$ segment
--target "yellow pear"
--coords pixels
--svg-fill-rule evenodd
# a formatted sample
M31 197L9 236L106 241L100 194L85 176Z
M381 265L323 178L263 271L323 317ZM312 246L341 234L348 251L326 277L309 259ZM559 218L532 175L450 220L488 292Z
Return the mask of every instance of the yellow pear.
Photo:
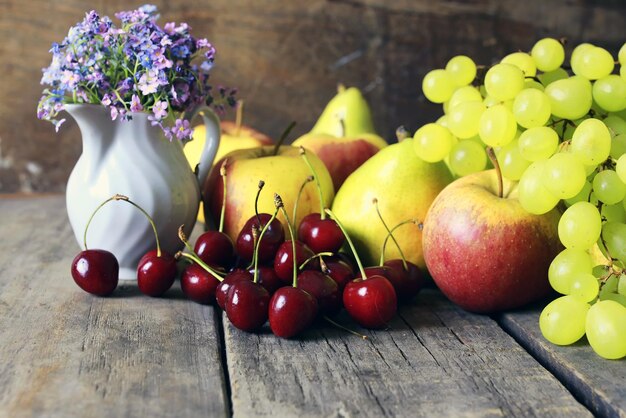
M376 133L374 127L371 112L368 104L360 90L354 87L347 88L340 83L337 95L331 99L325 108L310 133L319 133L326 134L337 137L353 137L363 133Z

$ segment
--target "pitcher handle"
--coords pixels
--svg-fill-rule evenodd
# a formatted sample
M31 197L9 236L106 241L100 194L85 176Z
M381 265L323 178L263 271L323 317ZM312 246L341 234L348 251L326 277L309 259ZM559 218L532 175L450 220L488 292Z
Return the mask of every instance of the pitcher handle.
M206 106L201 106L194 109L190 116L185 118L191 122L198 114L202 117L205 128L206 135L204 148L203 148L198 166L197 180L201 191L205 181L211 168L218 150L220 140L221 132L220 120L213 110Z

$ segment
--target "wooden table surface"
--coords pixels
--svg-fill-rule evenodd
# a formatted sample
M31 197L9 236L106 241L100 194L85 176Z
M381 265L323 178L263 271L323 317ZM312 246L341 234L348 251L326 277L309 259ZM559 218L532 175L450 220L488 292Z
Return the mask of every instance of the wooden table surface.
M268 328L256 335L235 330L219 310L187 301L177 285L162 298L143 297L133 282L121 285L110 298L97 298L83 292L74 284L69 273L70 262L79 250L70 228L62 196L0 197L0 417L117 417L130 416L171 417L221 416L330 417L405 417L588 416L626 417L626 360L610 361L599 359L584 340L570 347L556 347L542 339L537 323L541 305L493 317L470 314L453 305L434 289L421 293L412 304L402 307L385 331L362 330L343 314L337 320L369 336L367 341L330 326L318 325L297 339L285 340L273 336Z

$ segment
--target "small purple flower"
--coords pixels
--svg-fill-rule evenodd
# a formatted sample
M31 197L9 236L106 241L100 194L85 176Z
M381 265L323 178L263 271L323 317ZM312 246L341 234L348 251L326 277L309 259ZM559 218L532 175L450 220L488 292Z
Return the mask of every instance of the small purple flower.
M190 138L193 132L191 128L190 129L190 124L188 120L184 119L176 119L175 126L171 128L172 134L174 134L177 139L181 140L185 139Z
M55 127L55 132L58 132L61 126L66 120L64 117L63 119L57 120L53 120L53 123Z
M175 33L175 23L173 22L169 22L164 25L163 30L169 35L174 35Z
M148 95L156 92L160 84L158 75L158 71L154 70L150 70L141 75L137 86L143 95Z
M189 92L190 88L189 85L183 82L175 82L171 90L171 95L175 104L179 105L186 102L189 97Z
M167 101L157 101L153 106L152 111L153 109L154 117L158 120L160 120L166 117L167 117L168 111L167 113L168 103Z
M113 98L110 94L106 93L108 94L104 94L101 100L101 103L105 106L110 106L112 102L112 98Z
M132 96L130 108L131 112L141 112L143 109L139 96L135 94L132 95Z

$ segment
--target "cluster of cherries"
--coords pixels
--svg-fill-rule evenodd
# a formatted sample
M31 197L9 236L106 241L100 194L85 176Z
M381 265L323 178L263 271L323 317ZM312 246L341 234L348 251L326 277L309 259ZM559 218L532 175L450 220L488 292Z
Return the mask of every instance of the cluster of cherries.
M203 304L217 304L236 328L251 332L259 329L268 321L274 335L285 338L293 337L306 329L317 319L321 318L338 325L332 318L344 307L348 313L357 323L366 328L383 328L396 313L398 301L410 301L425 285L424 275L417 266L401 258L381 262L379 266L363 267L352 242L341 223L330 210L320 206L320 213L311 213L304 217L296 231L290 220L281 198L274 194L275 213L255 213L244 225L234 242L223 231L224 204L218 230L210 230L199 236L193 248L180 228L178 235L188 250L172 256L158 250L149 252L141 259L138 269L138 286L142 292L151 296L160 296L172 286L176 276L176 261L182 259L189 261L181 276L181 289L190 300ZM77 256L72 266L72 275L82 289L101 296L112 292L117 284L117 263L113 254L100 250L85 250ZM339 250L348 243L358 267L357 273L349 258ZM282 223L276 218L280 212L288 224L289 236L287 240ZM85 281L84 266L95 267L97 263L98 268L92 271L89 279ZM225 185L225 164L220 171ZM307 181L317 180L314 172ZM393 235L381 217L394 243ZM257 199L264 185L261 180ZM302 155L312 169L304 151ZM321 189L317 183L321 201Z

